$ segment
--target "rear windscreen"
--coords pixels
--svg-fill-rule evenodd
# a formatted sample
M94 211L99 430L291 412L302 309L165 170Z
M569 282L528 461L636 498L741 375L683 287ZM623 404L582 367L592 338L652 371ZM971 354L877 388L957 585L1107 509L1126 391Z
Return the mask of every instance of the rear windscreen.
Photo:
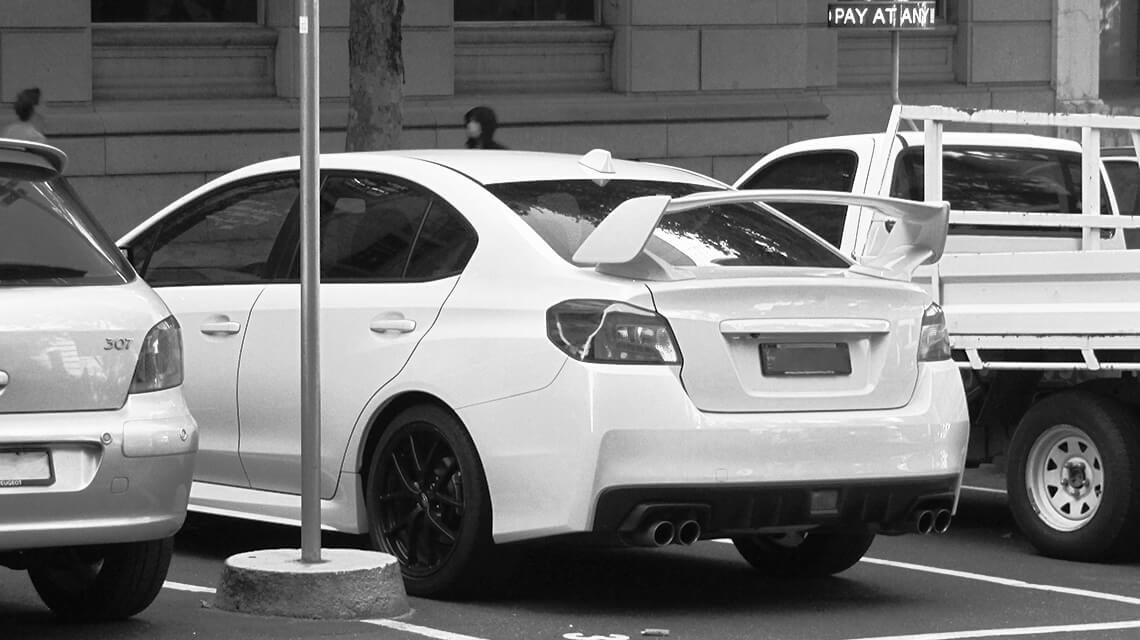
M673 266L777 266L845 268L850 264L829 247L780 217L753 203L708 206L665 216L644 250ZM485 187L510 207L562 257L569 261L585 239L610 212L628 199L653 195L676 197L712 189L699 185L653 181L611 180L558 180L494 184Z
M1017 148L945 146L943 156L943 196L955 210L1054 213L1081 213L1081 157L1079 153L1061 151ZM901 151L896 163L891 190L891 196L922 201L924 193L924 151L920 146ZM1106 191L1101 189L1102 214L1111 214Z
M85 210L65 180L37 167L15 164L0 163L0 286L40 286L120 284L129 281L133 273L111 241Z

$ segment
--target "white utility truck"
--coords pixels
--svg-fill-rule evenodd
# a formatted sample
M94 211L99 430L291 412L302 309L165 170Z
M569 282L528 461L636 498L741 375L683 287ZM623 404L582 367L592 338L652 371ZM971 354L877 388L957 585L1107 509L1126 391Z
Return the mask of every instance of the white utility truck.
M1113 191L1106 187L1100 153L1101 130L1130 131L1134 147L1140 150L1140 117L1087 114L1058 114L896 105L886 132L808 140L787 145L765 156L735 183L739 189L821 189L951 203L950 234L942 261L914 273L945 309L954 357L961 367L971 409L970 464L1005 460L1010 508L1020 528L1038 551L1054 557L1091 561L1113 560L1140 551L1140 285L1140 250L1129 250L1140 220L1120 214ZM781 209L850 255L873 253L891 223L860 207L823 207L797 203ZM1082 143L1037 135L976 130L1008 127L1080 130ZM944 124L976 131L944 132ZM900 131L904 122L923 131Z

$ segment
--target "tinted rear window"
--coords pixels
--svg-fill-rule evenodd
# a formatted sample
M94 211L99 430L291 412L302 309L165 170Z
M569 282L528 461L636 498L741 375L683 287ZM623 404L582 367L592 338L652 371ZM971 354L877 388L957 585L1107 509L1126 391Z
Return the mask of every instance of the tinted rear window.
M949 146L943 152L944 178L943 195L953 209L972 211L1013 211L1047 213L1077 213L1081 211L1081 158L1078 153L1021 148L972 148ZM915 200L923 200L924 151L920 146L901 151L896 163L891 192L892 196ZM1111 214L1106 193L1102 190L1102 213Z
M830 248L754 203L705 207L664 217L645 250L675 266L789 266L845 268L849 264ZM631 198L652 195L680 196L711 189L697 185L649 181L609 181L599 184L591 180L563 180L490 185L486 188L508 205L561 256L568 261L586 238L607 215L623 202Z
M111 241L86 211L67 183L61 178L53 178L38 168L19 165L0 164L0 286L37 286L121 284L129 281L133 274Z

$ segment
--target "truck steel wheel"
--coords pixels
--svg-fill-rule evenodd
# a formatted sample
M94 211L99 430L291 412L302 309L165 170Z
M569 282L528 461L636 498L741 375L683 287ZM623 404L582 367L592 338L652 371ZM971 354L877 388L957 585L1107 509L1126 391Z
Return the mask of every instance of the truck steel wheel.
M51 550L29 568L29 576L37 592L46 605L61 617L80 620L111 620L127 618L142 611L154 600L164 583L173 551L173 538L153 541Z
M1022 419L1011 442L1007 482L1011 511L1020 529L1037 549L1045 555L1072 560L1091 561L1112 560L1127 551L1140 527L1140 509L1135 503L1140 467L1140 453L1131 413L1115 400L1087 392L1073 391L1050 396L1033 406Z
M870 532L824 531L812 530L804 532L775 535L762 535L733 538L733 542L741 556L758 571L768 576L787 578L812 578L829 576L848 569L860 560L873 542L874 534Z
M419 406L400 413L385 431L372 458L366 494L371 536L374 546L396 557L400 562L407 592L412 595L432 597L459 594L476 581L486 562L486 552L490 546L490 504L482 468L468 434L449 412L433 406Z

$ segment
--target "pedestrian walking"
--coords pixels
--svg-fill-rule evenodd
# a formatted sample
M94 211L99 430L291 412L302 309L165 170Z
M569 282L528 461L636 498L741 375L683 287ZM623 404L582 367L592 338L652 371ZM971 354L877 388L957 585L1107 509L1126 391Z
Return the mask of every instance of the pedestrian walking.
M465 114L464 119L467 135L466 147L474 149L506 149L506 147L494 140L494 134L499 125L495 112L488 106L476 106Z
M47 139L37 126L37 120L41 119L36 110L41 98L41 92L39 88L34 87L20 91L13 106L19 121L10 124L4 128L0 135L7 138L12 138L44 143Z

